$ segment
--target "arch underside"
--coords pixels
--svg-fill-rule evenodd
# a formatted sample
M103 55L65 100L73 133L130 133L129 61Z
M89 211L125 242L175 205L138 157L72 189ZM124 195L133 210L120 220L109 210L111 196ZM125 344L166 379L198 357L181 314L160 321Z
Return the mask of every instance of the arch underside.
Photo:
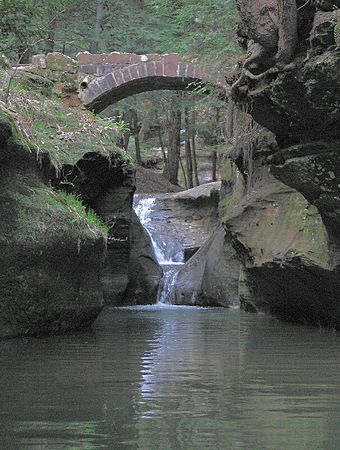
M116 87L107 90L88 102L85 102L86 107L96 113L99 113L109 106L132 95L150 91L165 90L194 91L199 85L208 83L206 81L196 78L171 77L161 76L152 76L128 81ZM216 86L220 91L222 96L223 91L222 87ZM209 93L209 86L206 87L205 93Z

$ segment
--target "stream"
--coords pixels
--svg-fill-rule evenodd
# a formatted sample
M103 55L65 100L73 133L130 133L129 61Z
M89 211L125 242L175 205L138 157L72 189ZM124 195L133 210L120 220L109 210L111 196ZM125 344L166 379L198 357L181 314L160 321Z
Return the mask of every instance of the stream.
M157 303L159 307L172 304L172 289L176 282L178 272L184 264L184 250L179 242L172 235L162 232L162 225L167 219L166 215L162 214L162 211L156 209L156 198L148 195L135 195L134 204L134 209L141 223L148 233L152 242L157 261L162 268L164 273L163 279L160 284ZM155 215L155 209L157 212Z
M157 305L105 309L91 329L64 335L12 339L0 342L0 449L7 450L125 450L303 450L336 450L340 448L340 336L334 332L283 323L266 316L247 313L234 309L171 306L171 289L177 269L184 262L180 246L163 236L154 237L151 229L157 225L153 215L153 202L151 198L134 206L153 239L158 259L166 270L166 278Z

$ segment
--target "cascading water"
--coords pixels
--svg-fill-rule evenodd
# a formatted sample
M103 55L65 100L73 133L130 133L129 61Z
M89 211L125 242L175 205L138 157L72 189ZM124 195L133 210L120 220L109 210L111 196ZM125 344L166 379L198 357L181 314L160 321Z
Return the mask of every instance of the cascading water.
M164 272L163 278L160 284L158 295L158 303L172 303L173 287L175 284L179 269L184 265L184 257L183 250L179 243L174 241L173 236L168 236L167 233L162 232L162 225L166 219L161 210L157 210L156 198L143 195L135 195L134 202L134 210L144 228L146 229L151 239L154 249L157 261L162 267Z

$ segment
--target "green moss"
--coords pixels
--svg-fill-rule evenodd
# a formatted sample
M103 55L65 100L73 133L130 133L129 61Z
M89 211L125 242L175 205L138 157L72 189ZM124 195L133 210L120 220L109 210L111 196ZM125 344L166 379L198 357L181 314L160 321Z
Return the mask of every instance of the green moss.
M53 91L53 83L45 78L32 74L14 74L10 84L9 105L16 113L16 117L21 126L31 138L33 143L38 151L47 151L56 167L60 167L64 164L74 165L86 152L97 152L106 156L116 158L119 165L128 166L133 163L128 154L118 147L116 143L120 134L119 127L111 120L102 118L80 108L69 108ZM6 86L1 96L4 100ZM67 89L71 89L69 79Z
M49 235L49 240L53 241L52 235L57 240L59 236L69 236L70 240L86 238L94 238L100 234L107 236L108 232L108 228L96 214L92 211L87 211L84 205L72 195L61 192L56 192L43 184L30 184L30 180L18 175L13 181L10 192L7 194L7 198L11 198L17 206L16 214L18 222L20 223L20 236L17 236L19 240L27 242L42 242L44 234Z
M107 235L109 230L106 224L96 214L93 210L87 210L84 204L73 195L61 191L59 192L55 192L54 194L56 198L66 210L71 211L73 215L73 223L79 222L81 224L88 224L92 228L100 230L105 235Z
M0 131L3 136L10 130L11 135L10 139L14 145L22 147L28 151L32 151L35 149L34 144L32 144L26 135L23 130L16 122L13 116L7 111L3 109L0 109Z
M256 264L261 264L267 260L278 259L292 260L298 258L307 260L311 263L325 268L329 268L328 251L328 241L326 229L316 208L310 205L302 195L294 191L288 192L282 188L267 194L265 198L254 196L251 200L250 206L246 206L240 219L234 219L242 225L238 229L245 246L252 249Z
M222 194L219 206L220 217L224 218L228 216L229 212L238 204L244 195L245 191L245 187L243 178L233 162L229 159L224 162L221 175L225 185L230 185L230 190L224 193L222 188Z

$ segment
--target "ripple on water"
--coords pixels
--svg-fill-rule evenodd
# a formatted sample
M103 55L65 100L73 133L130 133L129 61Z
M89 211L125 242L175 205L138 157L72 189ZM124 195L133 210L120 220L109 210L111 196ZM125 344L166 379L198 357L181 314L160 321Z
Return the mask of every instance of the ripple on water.
M339 422L340 418L340 343L338 334L283 324L267 317L248 314L236 310L214 309L165 305L155 305L148 307L108 308L99 318L92 330L60 336L3 341L0 348L0 392L1 396L0 425L0 449L134 449L147 450L246 449L256 450L307 449L312 450L340 448Z

